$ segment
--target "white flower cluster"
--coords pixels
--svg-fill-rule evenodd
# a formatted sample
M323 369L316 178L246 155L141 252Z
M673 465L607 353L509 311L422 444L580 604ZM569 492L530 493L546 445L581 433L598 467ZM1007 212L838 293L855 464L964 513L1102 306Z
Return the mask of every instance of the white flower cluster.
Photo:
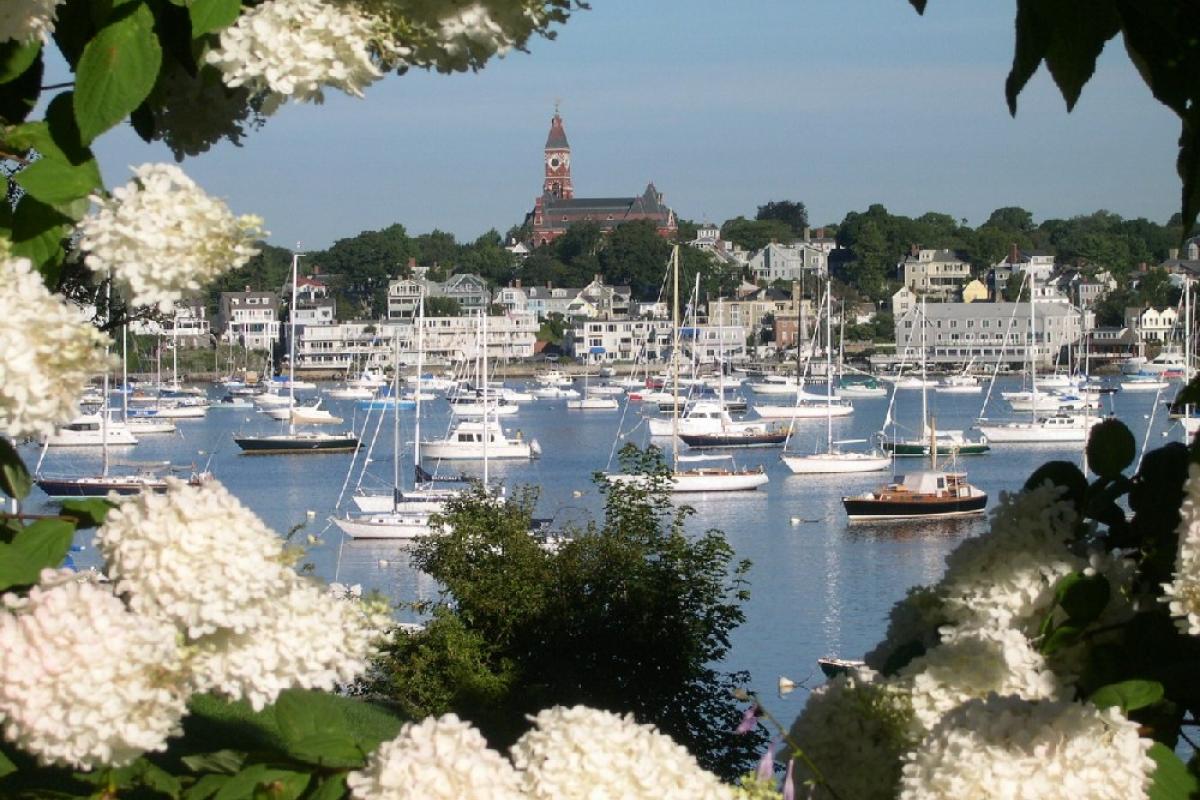
M86 253L85 262L91 270L114 279L133 305L156 306L168 313L185 292L198 290L226 271L243 265L258 252L253 241L263 235L261 218L249 215L235 217L224 203L208 195L173 164L146 164L134 169L135 180L114 190L111 198L92 197L98 207L78 224L80 249Z
M623 715L578 706L570 708L559 707L543 710L534 717L535 727L521 737L511 750L513 762L522 778L522 789L526 797L550 800L598 800L609 798L657 800L668 797L691 798L699 800L732 798L734 790L700 767L686 749L650 725L638 725L630 715Z
M46 764L58 764L86 770L99 765L125 765L147 751L165 750L167 738L178 733L186 702L175 630L168 625L130 613L109 587L67 571L43 570L40 582L25 598L4 594L5 611L0 614L0 707L5 737Z
M1039 615L1053 605L1055 584L1063 577L1086 567L1088 562L1066 549L1079 515L1069 501L1062 499L1063 488L1048 484L1015 494L1002 494L988 533L963 542L946 558L947 570L939 586L948 618L956 624L979 625L991 627L1017 627L1023 630L1040 622Z
M949 713L920 745L906 757L899 796L903 800L956 800L969 797L1057 798L1085 797L1097 800L1138 800L1145 797L1155 762L1147 755L1151 742L1138 736L1137 725L1123 717L1116 708L1100 710L1086 703L1023 700L995 695L983 700L971 700Z
M517 774L508 760L488 747L486 741L477 729L452 714L435 719L431 717L419 723L406 723L394 740L384 743L371 755L365 769L348 773L346 783L354 800L402 800L415 797L437 800L517 800L521 798Z
M949 629L943 643L911 662L899 674L899 683L907 690L920 736L934 727L943 716L969 699L986 697L991 694L1011 695L1030 700L1057 699L1061 692L1060 681L1047 667L1044 659L1021 632L1011 629L979 629L960 631Z
M257 710L274 701L282 690L292 687L330 689L353 680L365 670L387 620L386 615L357 601L336 598L313 581L299 576L290 568L278 537L215 480L196 487L172 478L165 493L131 497L110 514L95 536L99 549L109 560L115 581L135 612L173 624L185 638L187 679L193 691L210 691L232 699L245 699Z
M5 0L0 5L0 42L15 41L22 43L38 40L47 41L55 26L57 7L65 0Z
M118 592L129 596L132 611L170 621L192 639L224 629L236 634L260 627L278 613L272 603L287 590L295 576L285 556L282 540L215 480L195 487L177 479L168 478L169 492L161 494L148 492L137 495L110 512L93 539L106 561L108 575L116 582Z
M512 49L515 42L492 17L488 10L477 2L441 20L439 37L446 52L452 56L471 51L480 52L489 56L494 54L503 55Z
M61 297L50 293L28 259L10 257L5 249L0 249L0 433L15 438L50 434L58 424L68 421L78 413L78 398L92 376L108 369L111 363L104 350L109 339L85 320L81 311L70 305Z
M912 742L909 733L912 717L903 695L880 682L877 675L866 669L853 674L839 676L813 691L803 711L791 727L790 738L816 766L839 797L861 800L892 800L900 774L901 756ZM798 758L795 763L796 777L816 778Z
M389 64L397 61L403 54L386 46L387 33L381 20L361 12L352 5L335 5L319 0L269 0L243 12L236 23L221 32L220 47L209 52L206 62L220 69L228 86L245 87L252 92L321 103L325 87L337 88L351 95L361 97L364 89L383 75L372 53L387 47Z
M1173 581L1164 585L1164 600L1168 602L1172 616L1178 617L1177 624L1182 631L1191 635L1200 635L1200 464L1189 464L1189 475L1185 487L1185 497L1180 510L1181 520L1177 531L1179 540Z

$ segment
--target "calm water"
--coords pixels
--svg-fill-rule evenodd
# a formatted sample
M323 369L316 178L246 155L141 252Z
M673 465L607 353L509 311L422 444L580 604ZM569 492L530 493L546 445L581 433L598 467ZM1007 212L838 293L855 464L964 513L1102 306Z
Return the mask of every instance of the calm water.
M760 491L686 497L697 512L689 525L694 532L713 527L723 530L739 556L753 561L746 623L736 632L728 667L751 670L754 688L770 698L780 675L821 682L814 660L826 654L858 658L883 635L887 610L913 585L931 582L941 575L944 555L962 539L983 530L983 520L848 526L840 502L841 495L868 489L888 478L886 473L825 477L792 475L778 459L778 448L738 453L739 464L765 464L772 481ZM248 409L215 409L201 420L181 420L179 436L144 436L140 445L113 453L118 458L206 463L232 492L280 533L304 523L298 537L317 536L308 554L319 576L378 589L398 602L434 598L437 584L409 567L404 542L346 540L327 522L346 480L351 455L243 457L230 436L235 432L278 431L281 425ZM579 521L596 512L600 503L590 475L606 466L615 443L648 441L637 402L616 411L567 411L563 400L537 400L503 423L538 439L544 452L541 460L491 464L492 479L509 485L533 484L541 488L539 515ZM1001 490L1018 488L1036 465L1051 458L1079 460L1078 446L999 445L988 455L961 460L972 481L990 494L989 507ZM1115 412L1143 442L1156 401L1155 393L1119 393L1104 398L1104 413ZM855 414L834 422L835 439L865 438L881 426L888 399L855 400ZM978 414L983 397L930 394L939 429L967 428ZM390 486L392 468L390 418L381 429L363 486ZM100 454L56 449L47 458L47 470L97 469ZM791 448L804 453L824 446L825 420L803 421ZM894 414L912 432L919 427L920 391L901 390ZM440 435L449 424L446 403L427 403L422 438ZM1151 449L1182 435L1160 406L1150 428ZM402 482L411 481L412 411L401 411ZM797 713L807 695L802 691L770 703L786 719ZM327 405L361 426L363 415L350 402L326 401ZM96 563L85 537L77 562ZM996 396L987 415L995 420L1009 415L995 409L1004 404ZM918 469L923 462L906 458L899 468ZM463 471L480 474L481 464L464 462ZM1017 388L1015 379L995 388ZM24 453L32 465L37 452ZM349 484L358 482L358 466Z

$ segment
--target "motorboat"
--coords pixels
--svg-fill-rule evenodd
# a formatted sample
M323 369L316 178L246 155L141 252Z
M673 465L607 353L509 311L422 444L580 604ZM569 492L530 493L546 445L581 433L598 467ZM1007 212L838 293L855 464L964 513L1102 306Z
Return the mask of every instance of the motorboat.
M581 398L567 400L566 405L566 409L577 410L615 410L619 408L619 403L614 397L608 396L601 396L593 394L588 394Z
M130 446L138 444L138 440L130 430L123 423L113 420L104 420L100 413L80 415L67 424L61 426L45 440L46 445L53 447L112 446Z
M1170 385L1168 381L1162 378L1162 372L1156 375L1150 374L1134 375L1120 381L1118 385L1121 391L1136 392L1157 392L1167 389Z
M528 459L540 455L541 449L536 440L526 440L520 431L511 437L504 431L497 420L489 419L486 431L482 420L467 419L457 423L445 439L421 442L421 451L424 457L432 459L461 460L501 459Z
M1015 443L1027 443L1084 442L1093 426L1102 421L1103 417L1099 415L1092 415L1059 413L1040 417L1028 422L1014 422L978 425L977 428L990 444Z
M927 470L908 474L875 490L856 495L842 497L842 503L851 522L888 521L955 517L983 514L988 498L986 493L969 483L965 473Z

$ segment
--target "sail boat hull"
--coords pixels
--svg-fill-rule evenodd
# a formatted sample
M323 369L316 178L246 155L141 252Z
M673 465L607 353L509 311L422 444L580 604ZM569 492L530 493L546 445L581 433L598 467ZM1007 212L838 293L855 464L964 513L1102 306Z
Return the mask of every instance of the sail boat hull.
M917 519L944 518L979 515L985 511L987 495L977 497L959 498L933 501L929 500L891 501L857 498L843 498L843 504L850 521L899 521Z
M678 434L679 438L690 448L696 449L705 448L744 448L781 446L788 438L788 428L775 430L734 429L712 433Z
M769 478L764 471L733 471L721 469L700 469L673 472L667 476L670 491L674 493L687 493L743 491L753 491L769 482ZM640 474L621 474L606 475L609 482L647 486L654 480L654 475Z
M804 404L778 406L776 405L753 405L753 410L760 418L769 419L823 419L829 416L838 417L847 416L853 413L853 406L836 400L832 405L828 405L823 401L819 403L815 402Z
M331 518L332 522L347 535L355 539L414 539L429 536L437 530L430 526L430 513L424 512L387 511L389 512L379 513L347 518L337 517Z
M284 434L275 436L235 437L234 441L246 455L292 454L313 453L342 453L355 451L358 446L358 439L352 435L339 436L335 435L312 435L300 434L292 435Z
M891 459L886 456L879 456L866 453L823 453L803 456L785 455L781 458L791 471L796 474L840 474L873 472L887 470L891 464Z

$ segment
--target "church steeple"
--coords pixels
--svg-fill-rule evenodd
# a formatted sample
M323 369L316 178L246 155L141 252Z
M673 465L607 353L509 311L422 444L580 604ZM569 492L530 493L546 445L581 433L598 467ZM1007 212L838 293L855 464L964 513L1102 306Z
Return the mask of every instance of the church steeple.
M555 113L552 120L544 152L545 171L543 193L561 199L570 199L574 196L570 170L570 148L556 104Z

